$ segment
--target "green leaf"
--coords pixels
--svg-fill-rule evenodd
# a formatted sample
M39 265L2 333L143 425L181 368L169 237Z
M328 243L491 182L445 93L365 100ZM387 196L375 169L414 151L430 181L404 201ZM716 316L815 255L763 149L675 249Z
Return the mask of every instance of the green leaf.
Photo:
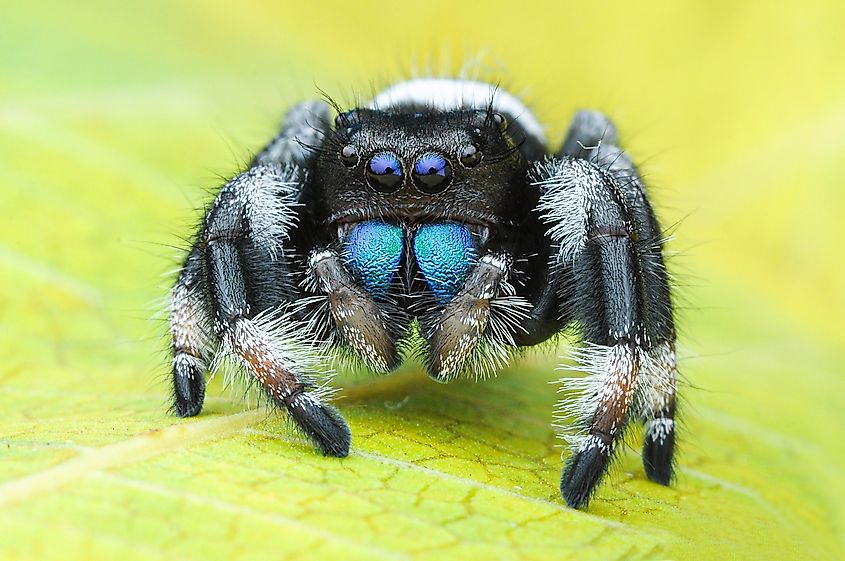
M389 559L842 559L845 555L842 425L845 408L842 241L845 205L845 83L834 64L845 52L841 4L805 2L795 9L755 1L735 6L677 4L654 11L622 1L573 7L456 4L368 6L339 2L316 12L312 5L241 7L219 4L22 4L4 10L0 30L0 209L0 558L5 559ZM437 57L449 46L493 47L484 72L523 88L556 139L577 106L599 107L617 117L625 143L645 166L664 224L680 222L672 242L683 347L682 431L677 484L667 489L645 480L636 433L587 511L568 510L557 495L562 451L550 426L562 347L533 351L491 380L435 385L412 363L389 377L345 375L338 405L353 428L353 453L344 460L323 458L294 436L280 415L249 407L214 378L201 417L181 421L169 416L163 300L182 239L190 235L208 190L234 171L272 134L284 107L321 87L347 105L368 95L370 81L404 74L393 61ZM457 55L445 65L456 69L465 57Z

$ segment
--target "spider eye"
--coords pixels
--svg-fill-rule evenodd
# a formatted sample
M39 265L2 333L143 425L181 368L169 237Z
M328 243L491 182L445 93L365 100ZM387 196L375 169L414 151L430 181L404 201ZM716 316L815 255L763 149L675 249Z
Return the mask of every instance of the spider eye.
M340 158L343 164L347 167L354 167L358 163L359 157L358 153L357 148L351 145L347 145L342 148L340 155Z
M478 164L481 160L482 154L475 145L469 144L462 149L459 158L462 165L469 168Z
M439 154L433 153L426 153L419 157L414 165L412 176L416 187L421 191L428 194L433 194L443 191L448 185L452 176L451 166L446 158Z
M373 156L368 163L366 172L367 180L370 186L377 191L383 193L389 193L398 189L402 181L402 173L401 164L397 156L390 152L382 152Z

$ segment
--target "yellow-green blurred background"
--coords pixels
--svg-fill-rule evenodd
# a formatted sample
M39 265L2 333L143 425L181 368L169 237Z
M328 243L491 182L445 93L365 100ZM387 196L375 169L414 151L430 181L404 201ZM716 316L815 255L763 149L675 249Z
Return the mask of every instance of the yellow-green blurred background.
M843 412L845 187L845 8L841 2L752 2L238 2L0 2L0 506L0 558L5 559L598 559L844 559L845 551ZM214 378L202 416L184 421L169 416L161 304L177 251L211 190L272 135L285 106L323 90L349 104L413 70L456 71L465 66L522 94L559 140L576 107L599 108L616 118L624 144L642 165L663 223L674 226L671 267L677 278L684 402L678 482L668 490L645 481L635 438L586 513L565 509L556 491L561 459L550 424L555 395L555 351L530 355L487 383L436 386L412 365L389 379L350 378L340 404L353 429L355 453L345 461L325 460L291 436L282 419L246 407Z

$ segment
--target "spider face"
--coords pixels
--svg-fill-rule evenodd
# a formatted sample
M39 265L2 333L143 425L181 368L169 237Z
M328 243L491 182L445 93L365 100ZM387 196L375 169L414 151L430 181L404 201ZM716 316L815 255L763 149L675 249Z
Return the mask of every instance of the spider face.
M468 224L478 233L513 224L522 211L513 202L525 200L525 176L529 165L508 130L506 121L502 115L484 110L462 110L434 114L410 108L406 110L359 109L341 114L336 119L336 128L320 155L315 171L316 198L322 202L319 217L331 230L342 232L361 222L378 219L411 227L417 224L448 220Z
M408 351L423 357L429 376L443 383L465 374L479 378L507 363L512 349L537 344L572 326L586 344L574 356L585 373L559 407L570 452L559 487L565 502L574 507L586 505L606 470L627 425L645 423L643 462L647 478L668 485L673 473L676 368L673 311L661 247L663 237L638 170L618 144L614 125L600 112L578 111L560 149L549 148L540 123L518 98L489 84L466 80L422 79L399 83L379 94L369 105L332 115L327 102L302 102L289 111L282 131L255 157L250 169L224 184L206 217L172 292L171 319L174 410L180 416L197 415L203 403L206 369L218 362L215 352L227 352L324 455L346 456L352 434L310 366L332 347L349 351L375 372L393 371Z

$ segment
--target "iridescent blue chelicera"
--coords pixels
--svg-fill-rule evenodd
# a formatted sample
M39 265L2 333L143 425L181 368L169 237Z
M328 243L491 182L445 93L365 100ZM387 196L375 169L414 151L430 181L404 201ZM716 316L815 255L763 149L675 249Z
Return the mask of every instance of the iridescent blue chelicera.
M376 297L385 295L388 291L391 281L398 270L403 250L404 240L403 230L399 227L378 220L359 223L350 232L346 241L345 254L345 260L358 277L368 293Z
M453 222L441 222L420 226L416 231L413 242L413 248L417 263L425 278L427 284L440 303L444 304L453 298L462 288L476 257L475 239L466 225Z

